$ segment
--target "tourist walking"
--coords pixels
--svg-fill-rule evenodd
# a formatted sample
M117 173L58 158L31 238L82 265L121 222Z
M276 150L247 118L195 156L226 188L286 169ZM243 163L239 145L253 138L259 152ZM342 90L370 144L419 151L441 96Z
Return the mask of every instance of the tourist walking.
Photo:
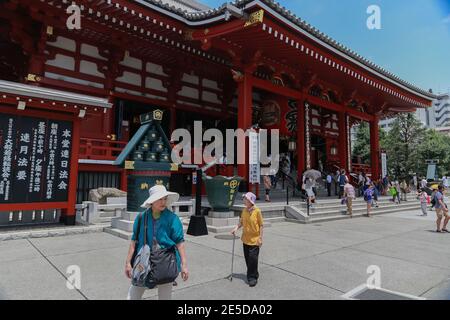
M266 175L263 176L263 180L265 191L265 201L267 202L271 202L270 197L270 191L272 187L271 180L270 176Z
M363 189L365 180L364 175L366 175L362 172L360 172L358 178L358 197L361 197L363 194Z
M421 204L422 216L427 216L427 206L429 202L429 197L425 190L426 189L421 189L418 193L418 197L420 201Z
M315 203L315 195L314 191L315 185L315 180L310 177L305 177L304 180L305 189L308 199L310 207L310 208L314 208L313 203Z
M339 181L340 173L340 169L338 169L335 173L334 179L335 185L335 196L338 196L339 188Z
M339 178L339 199L341 199L344 193L344 187L347 182L349 182L348 178L347 178L345 169L342 169Z
M420 183L420 186L422 189L427 187L427 179L426 181L425 177L423 177Z
M371 216L370 213L373 201L373 187L374 186L370 185L369 186L364 192L364 201L366 201L367 207L367 217L369 217Z
M326 178L326 186L328 194L328 197L331 197L331 187L333 179L331 175L331 173L328 173L327 177Z
M415 190L415 191L419 192L420 191L418 185L418 181L417 174L414 174L413 177L413 183Z
M136 272L142 272L142 264L138 265L137 271L133 269L136 257L141 253L141 250L147 243L151 248L152 253L160 248L174 248L175 252L177 268L184 281L188 280L189 275L187 267L187 260L185 250L183 227L178 216L168 209L172 203L179 199L179 193L168 192L164 186L160 185L156 185L149 190L149 198L143 203L142 207L146 209L143 213L139 214L135 220L133 228L133 232L125 266L125 274L130 280ZM159 300L171 300L173 281L170 282L157 285L158 293ZM131 284L127 298L129 300L140 300L148 286L146 281L146 287L141 287Z
M435 195L435 203L436 201L435 207L437 219L436 222L437 228L436 232L440 233L441 232L449 232L446 227L450 219L449 212L447 206L444 202L444 187L441 185L439 185L438 190ZM442 227L441 224L443 217L444 221L442 225Z
M354 199L356 198L355 191L354 187L349 183L346 183L344 187L344 196L346 200L347 208L347 213L352 219L352 204Z
M241 240L242 240L245 260L247 268L247 278L249 286L252 287L256 286L259 277L258 266L258 261L260 249L262 245L263 231L263 220L261 210L255 205L256 197L253 193L249 192L244 195L243 199L245 207L242 211L239 224L230 232L234 235L242 226L243 230Z
M400 185L401 195L401 200L403 201L407 201L408 184L407 184L405 180L404 179Z
M373 188L373 200L372 205L375 205L376 209L377 208L379 207L378 204L379 190L376 183L372 182L371 184Z
M449 180L447 176L445 174L442 179L442 184L445 189L448 189L449 185Z

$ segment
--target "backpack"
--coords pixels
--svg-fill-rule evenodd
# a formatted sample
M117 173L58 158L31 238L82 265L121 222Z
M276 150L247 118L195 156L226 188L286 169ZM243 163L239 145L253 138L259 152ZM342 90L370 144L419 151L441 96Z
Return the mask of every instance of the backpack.
M436 204L436 194L437 194L436 192L430 202L432 206L435 206Z

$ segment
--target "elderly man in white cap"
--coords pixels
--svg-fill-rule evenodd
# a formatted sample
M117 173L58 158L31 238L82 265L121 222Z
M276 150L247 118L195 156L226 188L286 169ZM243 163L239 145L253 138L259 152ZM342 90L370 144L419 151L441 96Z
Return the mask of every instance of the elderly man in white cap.
M126 261L125 272L126 276L131 279L133 270L133 262L135 255L144 245L144 241L152 247L152 250L159 248L170 248L175 247L177 264L178 269L181 273L182 278L185 282L188 278L187 260L185 251L183 227L179 217L174 213L168 209L172 203L179 199L179 194L172 192L168 192L164 186L160 185L156 185L149 190L149 197L141 206L147 210L137 216L134 223L133 229L133 233ZM158 285L158 296L160 300L171 300L173 282ZM141 300L144 293L147 288L131 285L127 299L130 300Z
M250 287L254 287L257 283L259 277L258 268L258 260L260 248L262 246L263 228L263 220L261 210L255 205L256 199L256 195L248 191L243 197L245 207L242 211L239 224L230 232L234 235L239 228L243 227L242 239L245 259L247 267L247 279Z

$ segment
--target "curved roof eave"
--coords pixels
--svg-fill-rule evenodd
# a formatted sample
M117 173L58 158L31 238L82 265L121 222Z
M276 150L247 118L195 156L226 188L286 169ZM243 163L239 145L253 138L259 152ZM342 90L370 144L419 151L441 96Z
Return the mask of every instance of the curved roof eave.
M437 96L410 83L401 79L390 72L361 56L318 30L275 1L271 0L236 0L230 3L226 3L217 8L205 11L193 12L188 12L163 3L158 0L134 0L134 1L184 23L189 26L194 27L204 26L213 23L221 21L229 21L231 14L230 10L243 12L254 7L260 7L283 22L287 25L342 57L374 74L379 77L423 98L430 100L438 98Z

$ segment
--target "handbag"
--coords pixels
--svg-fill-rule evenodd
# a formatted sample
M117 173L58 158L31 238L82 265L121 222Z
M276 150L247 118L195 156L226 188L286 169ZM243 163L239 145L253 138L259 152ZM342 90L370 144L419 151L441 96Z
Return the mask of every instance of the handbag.
M132 262L133 269L132 272L132 285L139 287L146 287L146 280L148 276L151 267L150 264L150 257L151 251L149 246L147 243L147 210L141 215L139 216L137 234L136 238L139 242L140 224L143 215L144 221L144 233L145 231L144 240L144 244L141 248L137 254L133 255Z
M151 289L158 285L162 284L171 283L175 281L179 274L176 257L176 250L174 246L167 248L159 248L158 249L159 245L156 239L156 222L153 218L153 242L152 249L150 255L150 271L147 277L147 287Z

